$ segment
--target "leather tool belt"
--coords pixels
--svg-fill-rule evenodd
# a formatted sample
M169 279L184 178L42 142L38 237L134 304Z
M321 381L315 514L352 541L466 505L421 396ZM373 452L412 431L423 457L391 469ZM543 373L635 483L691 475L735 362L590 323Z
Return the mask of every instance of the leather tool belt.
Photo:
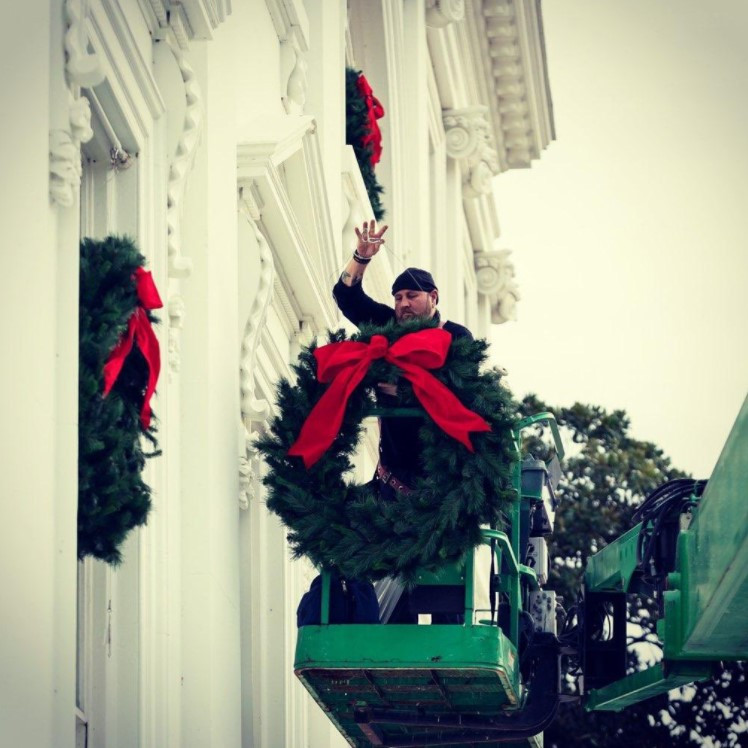
M385 466L378 462L376 469L376 477L383 483L404 494L410 494L413 490L402 482Z

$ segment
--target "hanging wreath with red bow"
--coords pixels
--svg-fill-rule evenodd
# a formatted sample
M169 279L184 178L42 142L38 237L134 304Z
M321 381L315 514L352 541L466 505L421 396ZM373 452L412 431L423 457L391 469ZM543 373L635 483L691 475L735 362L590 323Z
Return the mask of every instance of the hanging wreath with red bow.
M349 339L342 330L330 334L328 346L304 348L295 367L296 384L283 380L278 387L278 409L267 436L257 443L269 469L263 481L269 490L267 505L289 528L289 540L295 556L307 556L316 566L335 566L346 577L376 579L398 574L411 579L418 568L432 568L457 559L480 542L480 525L502 526L503 513L513 496L511 469L515 450L511 431L515 417L515 404L496 369L481 370L488 344L466 338L450 340L449 333L421 321L379 327L367 326ZM419 407L426 411L419 433L424 474L409 494L399 494L395 501L382 501L374 483L357 484L346 480L363 430L363 417L376 403L377 382L398 382L399 407Z
M380 161L382 153L382 136L378 122L385 114L384 108L379 100L375 97L371 86L362 72L347 67L346 72L346 143L352 145L375 217L378 221L385 216L385 211L381 201L383 189L375 174L375 166Z
M129 239L111 236L101 241L84 239L80 249L79 369L78 540L78 557L93 556L112 564L120 563L122 543L131 529L146 522L151 503L151 490L141 476L146 459L158 454L150 403L159 375L160 365L159 344L151 325L156 321L151 311L163 305L149 272L143 269L145 260ZM142 437L154 447L151 452L144 452Z

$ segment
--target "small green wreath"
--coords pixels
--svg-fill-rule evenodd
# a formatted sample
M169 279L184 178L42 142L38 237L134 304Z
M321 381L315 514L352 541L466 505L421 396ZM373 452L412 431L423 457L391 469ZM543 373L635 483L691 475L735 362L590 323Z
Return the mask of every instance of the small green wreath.
M306 418L327 387L316 380L315 344L303 350L294 369L298 379L294 385L284 379L278 385L277 412L266 435L257 445L269 468L262 482L269 488L267 505L290 530L288 538L295 557L306 556L318 567L336 567L345 577L377 579L397 574L411 581L419 569L430 569L461 558L467 550L480 544L480 525L502 526L505 509L514 496L511 478L515 447L511 431L515 421L515 404L497 369L479 370L486 358L486 341L459 338L453 339L444 366L430 372L451 390L464 406L482 416L491 426L490 432L472 434L473 453L425 416L419 431L425 476L417 481L409 495L399 494L396 501L382 501L373 483L358 485L344 481L363 430L362 420L375 405L376 383L398 381L399 407L418 407L410 382L398 376L398 368L382 359L373 362L365 377L349 399L338 437L319 461L307 469L300 458L287 455ZM404 324L391 323L384 327L362 326L360 333L347 338L343 330L329 333L329 342L355 341L368 343L374 334L385 335L390 345L404 335L435 324L418 320Z

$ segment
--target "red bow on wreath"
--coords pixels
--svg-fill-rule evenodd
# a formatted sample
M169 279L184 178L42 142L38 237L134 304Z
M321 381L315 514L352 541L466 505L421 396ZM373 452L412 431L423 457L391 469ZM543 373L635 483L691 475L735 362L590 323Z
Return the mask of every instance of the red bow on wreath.
M373 96L373 91L365 76L362 73L357 80L357 86L358 90L364 99L367 107L368 132L362 139L362 146L371 146L370 162L372 166L379 162L382 154L382 138L380 129L378 125L377 120L383 117L385 113L383 106L377 98Z
M303 424L299 437L289 450L287 454L302 457L306 468L311 467L331 445L338 434L349 397L367 373L372 361L382 358L400 368L403 376L412 383L414 393L426 411L442 430L473 451L469 433L491 431L490 425L477 414L463 406L455 395L426 369L438 369L444 364L452 338L450 333L440 328L430 328L405 335L390 346L383 335L373 335L369 343L347 341L325 345L314 351L317 364L317 380L330 384Z
M160 370L160 354L158 341L154 332L146 310L161 308L163 305L150 273L138 267L134 272L134 277L139 304L129 319L127 331L112 351L104 367L104 386L103 397L107 396L114 385L126 360L135 342L143 355L148 366L149 372L147 385L140 417L142 427L146 430L150 427L151 413L150 400L155 390Z

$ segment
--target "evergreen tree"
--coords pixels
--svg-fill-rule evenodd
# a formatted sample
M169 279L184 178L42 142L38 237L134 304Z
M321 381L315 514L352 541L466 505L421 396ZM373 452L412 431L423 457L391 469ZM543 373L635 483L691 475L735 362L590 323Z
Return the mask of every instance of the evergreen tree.
M575 404L570 407L551 407L530 394L521 404L521 413L526 415L549 410L554 413L571 447L564 465L564 478L557 491L561 501L549 550L552 566L548 587L563 596L567 607L574 602L580 589L587 559L634 525L632 514L645 497L665 481L684 476L656 444L635 439L629 435L629 419L623 410L609 412L598 406ZM556 721L545 733L546 748L614 748L700 745L705 737L712 737L713 745L736 746L742 744L734 725L745 724L748 717L745 666L741 663L732 663L725 666L716 677L680 691L641 702L620 712L586 712L581 705L563 704ZM631 596L628 618L641 627L641 634L634 640L654 646L654 601L641 596ZM546 448L540 438L531 438L526 441L528 452L547 458ZM645 667L634 649L629 658L629 671Z

